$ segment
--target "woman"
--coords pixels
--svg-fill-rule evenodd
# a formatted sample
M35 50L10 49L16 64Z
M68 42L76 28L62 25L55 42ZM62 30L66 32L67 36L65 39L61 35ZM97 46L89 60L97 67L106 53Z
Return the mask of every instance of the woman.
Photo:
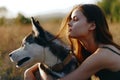
M120 46L116 44L113 40L111 33L110 33L108 25L104 15L102 11L98 6L91 4L85 4L83 5L78 5L75 7L73 9L67 17L64 22L63 27L60 32L66 29L68 29L68 38L71 43L71 48L74 50L75 54L75 55L81 64L80 65L77 69L66 76L60 79L61 80L88 80L93 74L100 78L100 80L120 80ZM32 78L28 75L31 74L33 68L32 68L30 69L29 69L25 72L26 80L29 80L26 78ZM52 80L50 76L47 76L48 79L46 80ZM36 79L31 79L34 80Z

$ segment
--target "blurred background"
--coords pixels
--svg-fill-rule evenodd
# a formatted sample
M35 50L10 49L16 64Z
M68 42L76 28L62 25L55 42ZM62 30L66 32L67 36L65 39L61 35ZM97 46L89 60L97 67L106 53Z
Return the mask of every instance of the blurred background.
M24 70L28 67L22 68L16 68L14 64L10 61L9 57L9 53L15 49L16 49L19 47L20 47L22 39L29 33L31 32L31 26L30 17L32 16L38 19L43 27L43 28L47 30L53 34L56 34L60 27L61 22L63 19L72 8L77 4L96 4L102 8L106 16L107 20L109 24L110 29L116 43L120 44L120 21L120 0L0 0L0 80L23 80L23 74Z

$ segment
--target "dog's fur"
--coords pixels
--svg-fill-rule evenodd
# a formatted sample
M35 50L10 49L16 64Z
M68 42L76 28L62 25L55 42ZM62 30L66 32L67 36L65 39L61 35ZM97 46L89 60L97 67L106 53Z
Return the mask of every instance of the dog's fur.
M38 21L34 20L33 16L31 19L32 25L32 31L33 29L32 33L31 33L23 39L22 44L23 45L19 48L11 52L9 55L12 62L16 63L17 67L21 67L26 66L30 64L33 64L38 62L43 63L49 66L50 67L55 66L53 65L58 64L64 61L64 60L67 56L68 55L69 55L70 50L64 45L60 39L53 39L56 37L54 36L48 32L44 30L41 26ZM75 57L73 56L72 56L73 58L68 64L64 66L64 67L59 73L60 75L64 74L63 76L69 73L75 69L78 65L78 63Z

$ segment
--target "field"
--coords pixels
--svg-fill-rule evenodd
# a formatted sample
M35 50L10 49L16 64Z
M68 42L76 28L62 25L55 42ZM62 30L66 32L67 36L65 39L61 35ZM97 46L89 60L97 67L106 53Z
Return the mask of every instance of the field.
M24 70L28 67L26 67L22 69L17 68L16 69L15 64L12 63L9 58L9 53L13 50L17 48L21 45L22 38L26 35L31 32L31 24L29 25L16 25L4 26L0 26L0 80L23 80L23 74ZM110 22L109 27L110 25L110 30L114 37L115 42L119 44L120 44L120 35L119 37L120 33L120 24L118 23L113 23L111 24ZM60 21L56 22L57 23L53 22L45 22L41 23L44 28L50 32L54 34L57 33L57 32L59 28L58 28L60 24Z

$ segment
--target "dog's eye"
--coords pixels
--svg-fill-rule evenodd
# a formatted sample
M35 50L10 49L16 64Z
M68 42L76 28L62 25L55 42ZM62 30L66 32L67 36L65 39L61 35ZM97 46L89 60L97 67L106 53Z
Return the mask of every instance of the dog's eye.
M23 47L26 45L30 44L25 42L24 42L20 45Z

